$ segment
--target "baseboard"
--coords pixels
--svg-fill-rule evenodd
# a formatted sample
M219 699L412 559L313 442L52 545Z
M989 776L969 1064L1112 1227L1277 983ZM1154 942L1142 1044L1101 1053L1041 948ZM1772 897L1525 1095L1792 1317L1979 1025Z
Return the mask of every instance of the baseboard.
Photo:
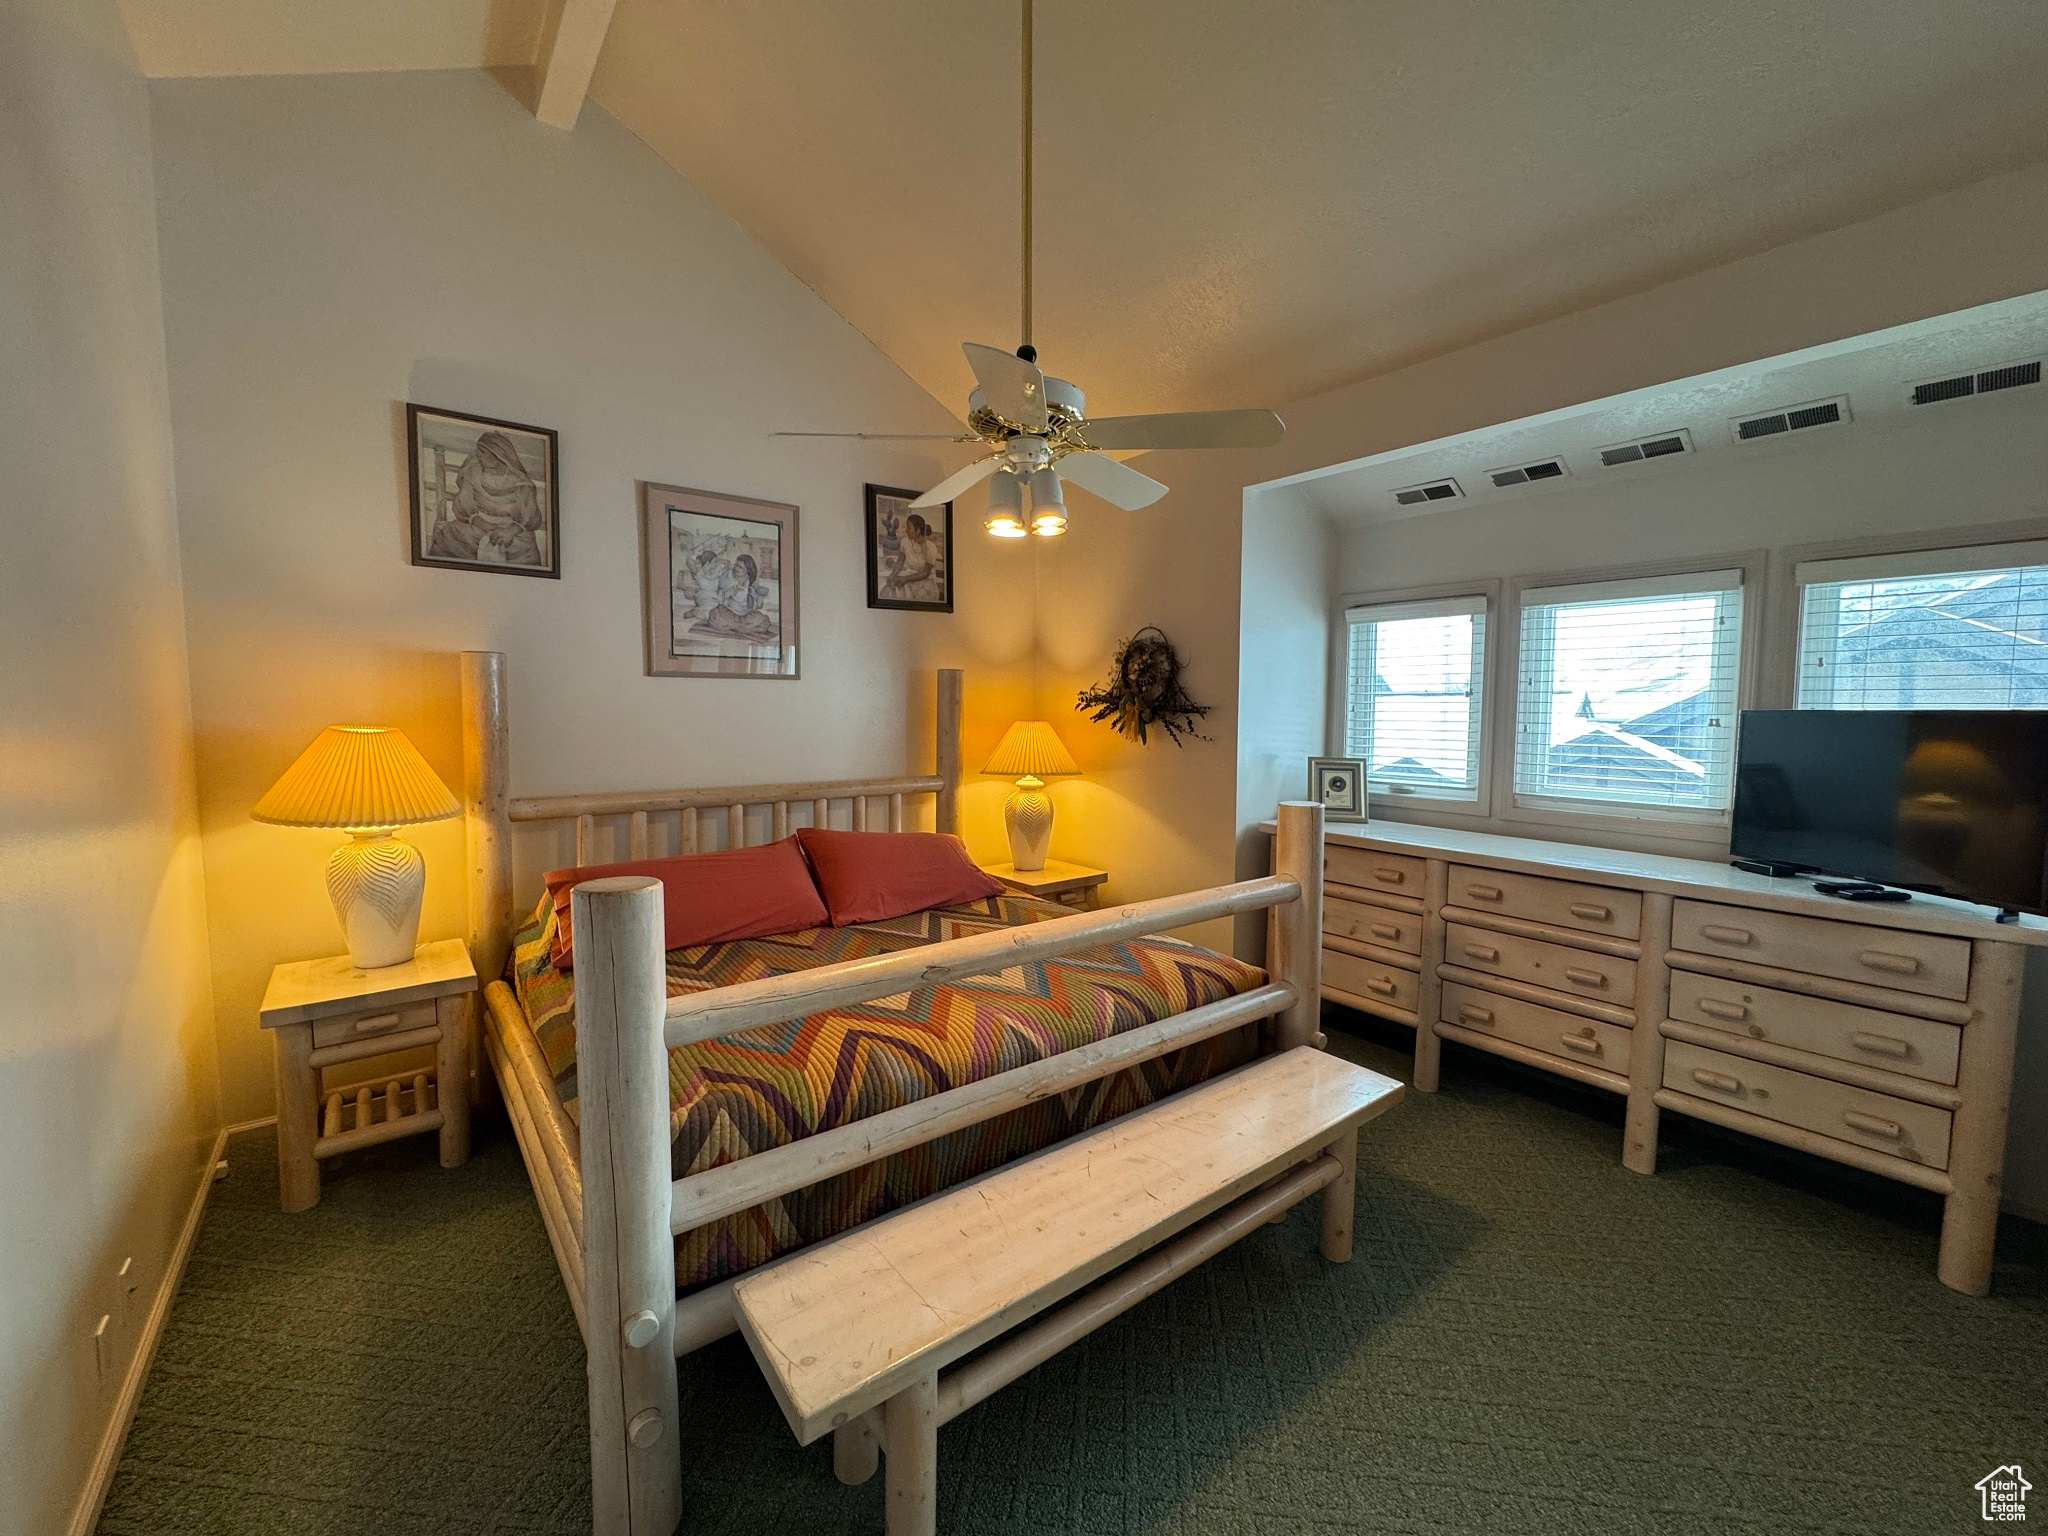
M67 1536L91 1536L96 1526L158 1346L193 1248L230 1133L274 1122L275 1116L219 1131L185 1221L160 1282L120 1388L112 1414L90 1464L86 1481L67 1528Z
M2037 1223L2048 1224L2048 1206L2012 1200L2008 1198L2001 1203L2002 1212Z
M278 1122L275 1113L225 1126L220 1134L223 1142L228 1138L244 1132L270 1128ZM220 1155L217 1149L216 1162Z

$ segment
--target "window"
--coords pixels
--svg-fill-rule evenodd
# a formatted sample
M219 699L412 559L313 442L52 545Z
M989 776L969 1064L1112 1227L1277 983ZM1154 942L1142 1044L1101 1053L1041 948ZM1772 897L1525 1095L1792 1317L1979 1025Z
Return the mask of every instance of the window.
M1801 596L1798 707L1829 709L2048 709L2048 541L1921 553L1801 563L1796 570Z
M1366 761L1371 792L1476 802L1478 796L1486 604L1482 596L1356 607L1347 611L1349 649L1346 755Z
M1518 804L1583 809L1596 805L1630 808L1631 814L1722 817L1729 805L1742 624L1742 572L1727 571L1524 591L1522 598L1514 787Z

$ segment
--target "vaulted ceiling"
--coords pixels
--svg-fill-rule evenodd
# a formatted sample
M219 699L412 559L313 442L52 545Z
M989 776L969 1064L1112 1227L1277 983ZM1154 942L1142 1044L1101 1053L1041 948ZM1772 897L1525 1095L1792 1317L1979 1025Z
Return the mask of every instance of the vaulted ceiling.
M1281 403L2048 158L2048 35L2039 0L1472 0L1037 0L1039 165L1037 341L1046 367L1088 389L1091 412ZM1018 340L1018 5L1008 0L616 0L590 92L940 399L958 408L970 383L958 342ZM123 0L147 71L163 75L523 63L547 28L535 0ZM834 420L795 425L852 429L875 425L853 399Z

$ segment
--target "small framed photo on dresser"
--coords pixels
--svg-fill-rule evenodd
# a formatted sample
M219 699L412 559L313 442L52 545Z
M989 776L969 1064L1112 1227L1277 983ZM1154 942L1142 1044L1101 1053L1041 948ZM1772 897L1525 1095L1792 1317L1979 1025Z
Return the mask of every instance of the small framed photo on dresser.
M1362 760L1338 758L1310 758L1308 766L1308 798L1322 805L1327 821L1367 821L1366 766Z
M872 608L953 613L952 571L953 505L949 502L933 508L913 509L910 505L922 492L867 484L865 490L865 532L868 606Z

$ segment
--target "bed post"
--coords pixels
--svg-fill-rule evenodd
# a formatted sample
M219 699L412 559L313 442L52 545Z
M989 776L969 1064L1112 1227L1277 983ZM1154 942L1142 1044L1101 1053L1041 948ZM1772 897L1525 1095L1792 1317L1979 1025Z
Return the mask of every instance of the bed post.
M508 728L504 653L489 651L461 652L465 822L468 868L468 944L473 964L485 984L502 977L510 944L512 888Z
M959 835L958 797L961 778L961 726L962 674L959 669L942 668L937 671L936 706L937 733L935 770L942 783L936 795L935 830L944 833Z
M679 1395L674 1351L675 1273L672 1235L662 898L660 882L644 876L593 880L573 888L571 908L576 975L588 1369L594 1530L597 1536L672 1536L681 1518Z
M1273 873L1297 881L1301 891L1299 899L1273 907L1267 970L1273 980L1294 987L1298 1000L1277 1017L1276 1048L1283 1051L1314 1041L1320 1032L1320 975L1323 869L1323 807L1313 802L1281 802L1278 807Z

